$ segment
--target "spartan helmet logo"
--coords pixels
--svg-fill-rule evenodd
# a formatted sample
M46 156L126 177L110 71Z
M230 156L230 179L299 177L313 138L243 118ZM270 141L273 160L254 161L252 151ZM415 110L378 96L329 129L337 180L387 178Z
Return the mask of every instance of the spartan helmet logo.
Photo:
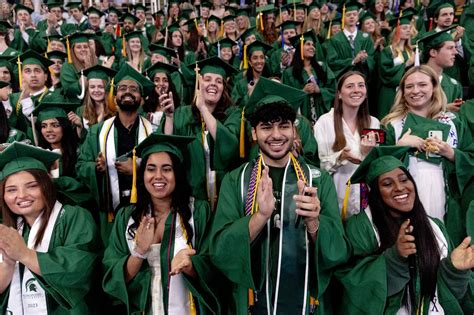
M25 287L26 292L37 292L37 287L36 280L35 278L31 278L26 282Z

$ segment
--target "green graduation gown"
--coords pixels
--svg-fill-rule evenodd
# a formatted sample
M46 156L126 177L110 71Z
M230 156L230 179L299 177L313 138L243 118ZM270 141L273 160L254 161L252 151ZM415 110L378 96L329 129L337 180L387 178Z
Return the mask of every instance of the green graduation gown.
M95 223L90 214L83 208L64 205L56 221L52 234L48 252L44 253L37 252L38 261L42 276L32 273L46 293L48 314L75 314L79 315L92 313L94 302L92 298L94 278L97 274L100 248L98 240L98 235ZM0 296L1 310L4 315L8 304L9 286ZM23 235L26 242L29 234L29 228L25 228Z
M190 158L186 160L189 180L193 191L193 196L200 199L208 200L208 195L206 163L205 152L203 148L202 137L202 129L201 124L197 124L192 113L192 106L187 105L177 108L174 115L174 120L173 132L175 135L192 136L197 138L188 145L188 149ZM239 142L240 122L241 112L235 107L229 107L226 112L226 117L221 121L217 120L217 126L216 139L214 140L209 133L207 136L207 142L210 147L210 169L216 171L216 192L218 192L221 181L225 173L234 167L239 155Z
M410 279L408 263L408 259L398 256L395 245L380 254L376 253L379 247L374 228L368 215L366 210L349 218L346 224L346 234L353 250L354 259L347 267L338 271L343 288L342 299L339 300L339 314L396 314L400 308L406 285ZM474 281L471 271L456 271L449 258L445 258L439 264L437 283L437 288L439 303L444 308L444 314L472 314ZM439 227L448 242L448 257L452 249L447 233L442 223L437 219L433 220ZM423 314L428 314L430 308L425 305Z
M310 120L314 124L319 117L326 113L332 108L334 97L336 90L336 79L334 74L327 64L320 62L321 65L326 75L326 80L317 77L316 72L312 67L312 72L315 77L320 89L320 94L311 94L309 97L306 108L300 108L301 114ZM282 76L282 83L283 83L298 89L303 89L310 77L307 72L303 70L302 73L303 81L301 82L294 77L292 73L294 67L290 67L285 69Z
M6 47L8 48L1 53L0 52L0 56L11 56L12 58L17 56L18 55L18 51L10 47Z
M320 223L315 244L309 240L302 223L298 228L294 228L295 217L293 195L298 194L296 182L297 178L291 163L283 170L283 179L281 183L281 209L276 209L272 218L253 242L249 240L249 223L251 216L245 216L246 197L251 174L255 161L243 165L226 175L222 183L218 206L211 231L211 257L213 264L233 283L227 294L232 295L233 303L229 304L227 314L248 314L248 289L254 290L256 305L253 314L260 314L267 298L272 300L270 308L274 308L273 300L276 289L278 256L280 251L278 243L283 244L281 272L278 303L278 311L282 314L295 314L303 312L308 315L310 311L310 296L320 301L316 311L319 314L331 314L331 298L328 288L334 268L348 259L349 251L344 234L337 204L336 192L330 175L298 159L309 182L308 185L318 187L318 196L321 202ZM276 215L280 216L282 231L278 226ZM309 282L305 291L305 280ZM264 281L267 275L269 282ZM279 235L283 235L283 239L279 239Z
M152 275L147 259L143 261L141 269L131 281L126 283L124 275L124 271L130 252L126 236L128 232L127 228L134 206L129 206L121 209L118 213L111 235L109 244L104 254L103 262L105 273L103 280L103 287L104 291L126 305L128 314L151 314L151 291L150 287ZM218 314L219 306L218 302L208 285L208 280L214 275L209 260L207 234L211 217L211 211L207 202L195 200L193 215L195 239L193 248L198 252L191 259L198 278L184 277L187 286L194 298L198 314ZM168 277L171 260L168 261L168 252L174 253L174 239L171 240L175 215L171 213L166 219L164 232L160 250L163 294L163 304L167 313L169 289Z
M22 53L29 49L29 43L34 36L38 31L33 28L29 28L24 31L28 34L29 38L28 42L25 42L19 29L14 29L13 38L13 39L10 44L10 47Z
M454 102L454 100L460 98L461 100L463 96L462 93L462 85L456 80L452 78L445 73L442 74L441 86L446 95L447 99L447 102L450 103Z
M328 43L327 51L327 62L337 78L349 70L354 70L359 71L365 75L369 79L373 70L375 69L374 46L370 37L368 34L361 31L357 31L357 34L354 40L354 51L353 53L348 40L343 31L342 30L335 35L334 35ZM360 50L364 50L368 53L368 57L364 62L353 65L352 60Z
M27 139L26 134L21 131L14 128L10 128L9 135L7 139L6 143L11 143L15 141L21 141Z
M68 98L72 99L76 99L81 93L80 76L74 65L69 63L65 62L61 69L60 77L61 85L63 88L63 94Z

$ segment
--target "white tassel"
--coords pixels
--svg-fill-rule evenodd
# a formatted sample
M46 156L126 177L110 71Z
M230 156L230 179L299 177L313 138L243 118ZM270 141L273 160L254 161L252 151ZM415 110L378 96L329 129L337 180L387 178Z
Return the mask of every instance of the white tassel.
M218 53L218 57L221 58L221 54L220 47L221 46L219 40L217 44Z
M414 65L415 67L419 67L420 65L420 60L419 47L417 43L415 50L415 58Z
M85 94L85 81L83 73L83 70L81 70L81 94L77 96L78 98L78 99L82 100L84 98Z

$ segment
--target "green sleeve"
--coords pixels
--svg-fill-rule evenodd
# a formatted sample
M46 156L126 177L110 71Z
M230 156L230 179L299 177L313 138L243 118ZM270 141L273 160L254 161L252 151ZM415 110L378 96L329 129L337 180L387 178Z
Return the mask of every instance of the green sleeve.
M393 127L390 123L386 126L381 125L381 127L385 130L386 134L386 140L385 145L396 145L397 141L394 128Z
M382 252L385 259L386 267L387 289L387 295L390 296L394 295L402 291L410 279L409 270L408 259L399 256L395 245Z
M319 167L319 162L318 149L315 137L314 138L313 130L309 121L303 116L298 116L297 121L299 122L296 126L298 134L301 140L302 148L302 154L308 163Z
M84 298L91 289L91 285L93 277L99 262L98 255L100 249L97 229L92 217L85 209L78 207L64 206L64 212L59 214L58 221L55 226L49 250L45 253L37 253L38 262L41 272L39 279L43 287L54 299L58 303L62 306L68 309L73 307L82 302Z
M380 79L382 84L395 88L398 87L400 81L405 72L405 64L403 63L399 65L394 65L391 48L386 46L380 54L378 69Z
M60 80L63 87L64 91L66 97L74 99L81 94L81 87L79 81L79 77L76 72L76 70L73 64L64 63L61 69Z
M345 35L341 32L332 37L328 44L327 55L327 61L330 67L334 72L337 78L341 75L352 68L352 58L350 46L348 46L348 43L344 42L345 38Z
M214 145L213 168L217 170L225 171L229 171L229 167L235 162L239 155L239 141L240 125L241 111L236 107L227 109L227 118L223 123L217 120L217 126L216 137Z
M133 210L133 207L127 207L119 210L114 223L112 231L110 236L109 243L105 251L103 260L104 274L102 285L105 292L124 303L127 307L128 313L139 312L145 311L149 294L149 290L151 281L151 272L145 259L140 270L137 274L130 282L126 283L124 272L125 267L130 254L126 238L128 221Z
M248 95L247 83L248 84L246 77L242 77L237 81L232 90L231 95L232 100L235 106L242 108L245 106L249 98Z
M319 116L325 113L329 112L333 105L334 97L336 90L336 79L334 74L332 70L324 63L322 66L326 74L326 80L320 87L322 102L322 106L323 108L319 110Z
M29 48L34 51L39 53L46 52L48 44L46 39L42 37L47 34L44 32L38 31L40 32L35 32L29 42L30 42Z
M472 272L468 270L460 270L456 269L452 263L450 258L445 258L441 260L439 267L439 276L456 298L456 299L461 300L465 295L467 293L469 282L472 276Z
M282 75L282 83L293 87L302 89L304 86L304 84L302 84L295 79L292 74L292 67L287 67L289 68L285 69Z

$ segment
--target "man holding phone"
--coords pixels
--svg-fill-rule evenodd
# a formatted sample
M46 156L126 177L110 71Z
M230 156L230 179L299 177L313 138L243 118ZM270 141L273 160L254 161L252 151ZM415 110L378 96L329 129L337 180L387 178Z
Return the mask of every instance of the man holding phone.
M330 311L331 307L326 290L330 280L333 267L347 260L348 252L337 205L337 198L333 182L328 174L296 157L291 153L296 135L295 126L296 111L285 98L276 95L278 91L261 91L261 84L257 84L254 93L267 96L250 99L246 107L246 113L252 127L252 136L260 148L260 154L257 158L233 171L224 178L211 234L211 258L216 266L233 283L231 292L234 302L227 313L239 314L248 313L308 314L321 307L321 313ZM296 224L298 216L303 224ZM284 96L291 99L291 95Z

